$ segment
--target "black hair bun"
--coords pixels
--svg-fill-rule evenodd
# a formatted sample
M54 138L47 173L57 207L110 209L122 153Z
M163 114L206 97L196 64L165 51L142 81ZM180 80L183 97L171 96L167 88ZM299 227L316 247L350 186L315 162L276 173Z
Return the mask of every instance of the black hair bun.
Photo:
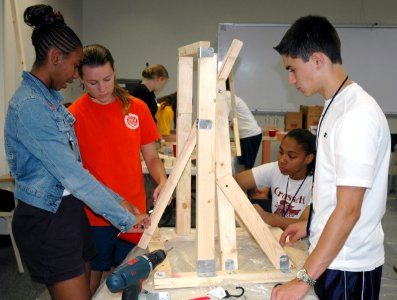
M40 28L40 27L49 25L55 22L60 22L64 23L63 17L59 11L55 11L51 6L42 4L31 6L25 9L24 16L24 22L28 25L32 27Z

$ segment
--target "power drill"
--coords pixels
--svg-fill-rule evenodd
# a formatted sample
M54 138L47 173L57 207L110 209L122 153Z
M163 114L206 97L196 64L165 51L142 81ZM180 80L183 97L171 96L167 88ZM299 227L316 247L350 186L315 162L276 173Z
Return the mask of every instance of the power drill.
M137 300L141 291L143 282L149 275L152 270L159 264L164 261L167 253L163 250L159 249L149 253L139 256L116 268L108 277L106 281L106 284L109 290L114 293L122 291L122 300Z

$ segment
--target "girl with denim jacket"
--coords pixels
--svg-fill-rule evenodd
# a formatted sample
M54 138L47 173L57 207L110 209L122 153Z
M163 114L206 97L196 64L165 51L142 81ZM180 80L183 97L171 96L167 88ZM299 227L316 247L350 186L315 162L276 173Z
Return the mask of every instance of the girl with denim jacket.
M138 213L137 209L97 181L89 172L82 167L78 145L73 127L75 119L62 104L63 99L58 91L78 77L77 69L83 56L82 43L70 27L66 25L60 12L47 5L36 5L27 8L24 13L24 22L34 28L32 35L32 43L35 49L36 59L30 72L23 72L21 83L10 101L5 124L5 142L6 154L11 173L15 179L15 197L19 201L13 217L13 232L22 257L30 273L32 280L46 284L53 299L91 299L87 275L89 271L89 261L95 254L95 247L92 240L90 229L83 207L83 202L108 220L122 232L134 232L133 224L151 225L147 215Z

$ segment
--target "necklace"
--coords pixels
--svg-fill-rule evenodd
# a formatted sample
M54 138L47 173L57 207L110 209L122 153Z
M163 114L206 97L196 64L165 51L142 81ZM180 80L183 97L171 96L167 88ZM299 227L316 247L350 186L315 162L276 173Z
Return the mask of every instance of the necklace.
M287 183L286 187L284 204L282 212L282 216L285 217L285 216L288 212L290 208L292 203L294 202L297 195L299 191L303 185L308 175L306 173L306 175L301 183L298 188L294 195L289 203L287 203L287 194L289 182L290 177L288 175ZM287 204L289 204L288 206L287 208Z
M331 100L324 113L325 114L322 114L316 134L316 152L318 148L318 142L320 135L321 126L326 114L327 113L329 108L333 102L335 98L338 94L348 79L348 74L336 91ZM313 212L313 203L311 203L310 206L309 215L306 229L307 235L308 237L310 234L310 228ZM313 185L314 183L314 174L313 176Z
M331 100L324 113L321 117L318 128L317 129L316 145L316 149L317 149L319 136L320 136L320 132L321 126L326 114L327 114L328 110L333 102L336 96L337 96L341 89L344 85L348 79L348 74L346 77L338 88L334 95L333 96Z

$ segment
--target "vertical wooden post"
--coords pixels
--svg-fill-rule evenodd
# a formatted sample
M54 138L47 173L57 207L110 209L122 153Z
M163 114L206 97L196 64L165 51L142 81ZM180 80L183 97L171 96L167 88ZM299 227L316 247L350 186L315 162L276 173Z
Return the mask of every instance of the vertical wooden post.
M236 156L241 156L241 149L239 131L238 123L238 119L236 107L236 101L235 97L236 97L235 93L234 78L232 70L229 75L229 82L231 97L231 105L233 116L232 121L233 119L233 130L234 138L236 149Z
M235 215L233 206L230 203L221 189L217 185L216 190L218 219L219 225L219 236L221 263L221 270L236 270L238 267L236 237ZM217 88L216 117L216 138L215 142L216 146L216 178L221 178L232 173L231 159L230 140L228 121L226 93L226 84L225 79L221 81L218 81Z
M16 45L17 52L19 61L19 65L21 70L26 70L26 61L24 52L20 28L19 23L19 19L17 7L17 2L16 0L12 0L10 1L11 7L11 11L14 30Z
M193 57L179 57L178 67L177 96L177 156L178 158L185 144L191 129L192 119L192 104L193 82ZM176 189L176 233L182 235L190 233L191 227L191 163L189 161L184 170Z
M215 176L215 123L217 63L217 55L213 53L213 48L201 48L198 60L198 127L197 158L198 162L197 169L197 189L196 222L197 244L197 272L198 276L215 276L216 267L215 258Z
M227 104L226 85L226 79L230 74L234 64L242 47L243 43L234 39L224 59L221 67L218 73L217 78L216 127L216 179L220 179L227 175L232 175L229 125ZM222 270L235 270L238 268L236 237L236 231L235 222L230 222L230 220L235 220L235 216L234 209L221 189L217 186L216 188L217 192L218 217L219 227L219 237L221 252L221 266Z

